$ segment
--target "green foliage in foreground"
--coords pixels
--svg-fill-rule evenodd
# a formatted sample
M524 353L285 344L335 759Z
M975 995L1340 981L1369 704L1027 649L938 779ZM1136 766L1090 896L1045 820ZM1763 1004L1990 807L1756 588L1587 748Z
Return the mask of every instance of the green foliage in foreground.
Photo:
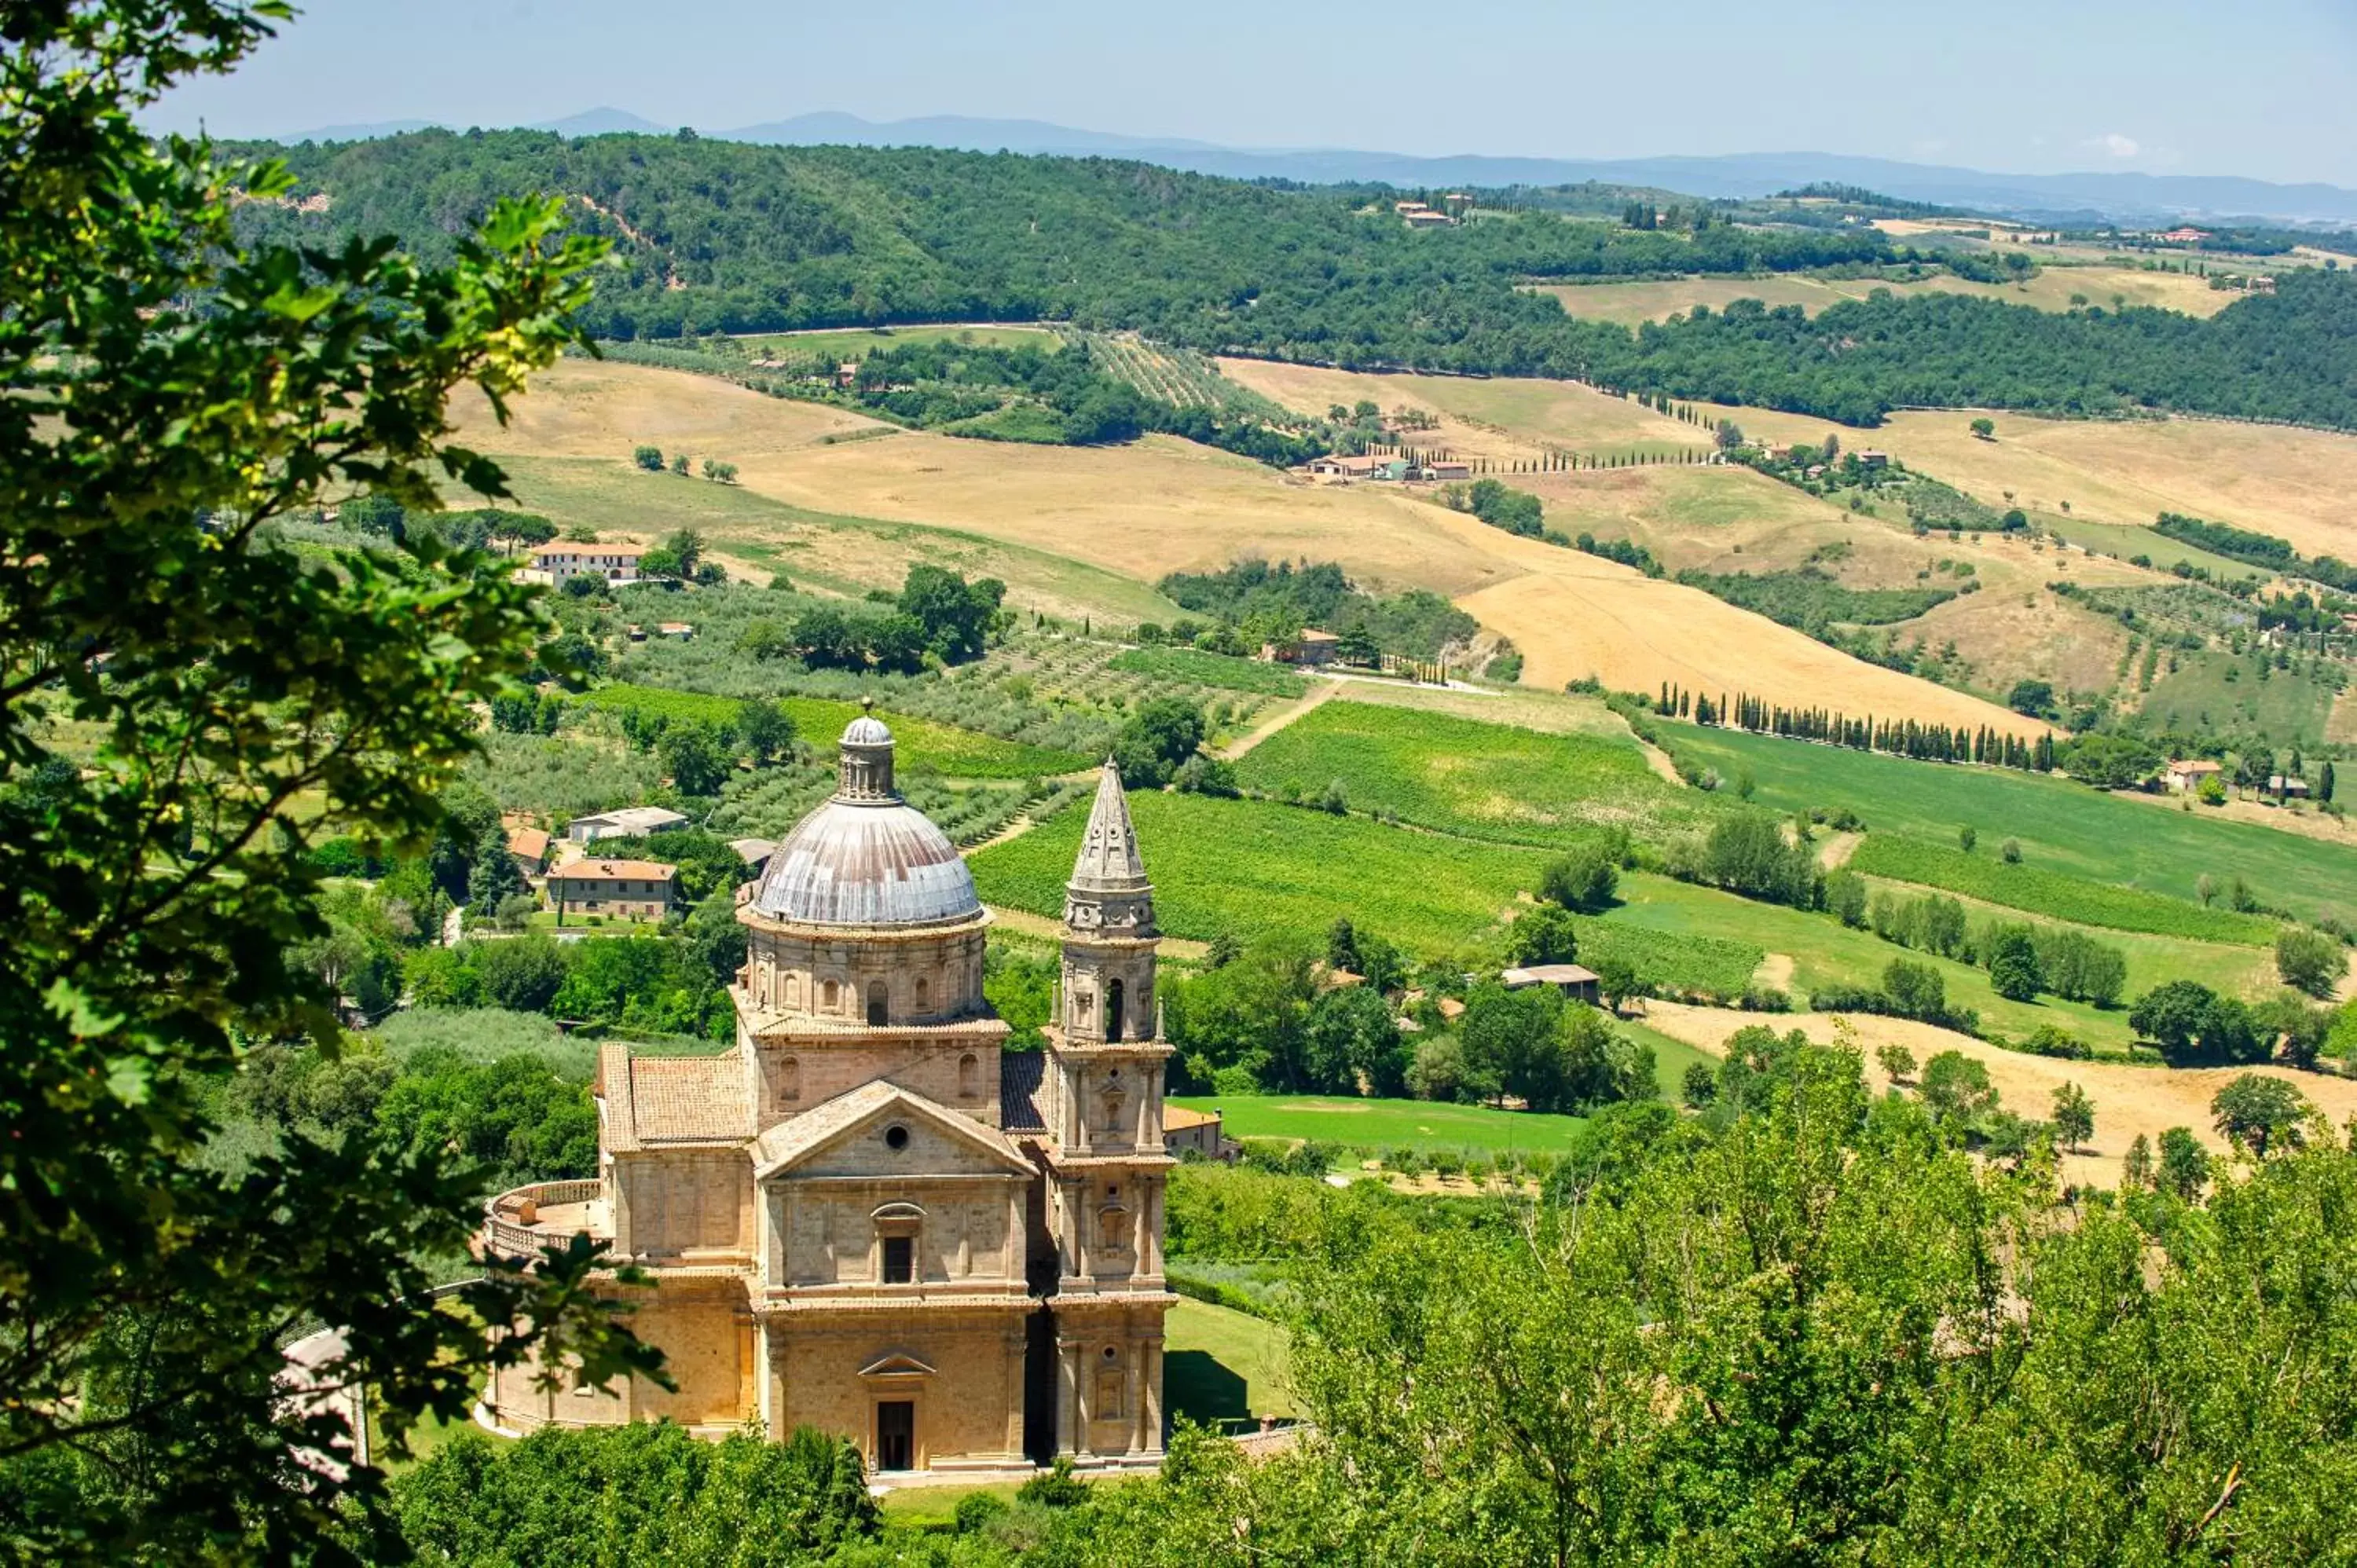
M1860 842L1847 865L1857 872L1933 887L2077 924L2210 941L2264 947L2275 942L2280 923L2265 917L2213 908L2153 893L2113 886L2027 864L2007 864L1998 855L1975 853L1892 833L1872 832Z
M2190 900L2205 874L2222 884L2239 875L2266 901L2312 918L2327 914L2357 924L2357 848L2102 794L2079 784L2002 768L1923 763L1718 728L1662 725L1663 738L1679 757L1733 779L1748 774L1755 780L1754 802L1782 811L1850 809L1875 830L1952 842L1961 824L1975 824L1985 843L2017 838L2027 865Z
M1681 789L1655 774L1633 742L1597 736L1554 734L1346 699L1329 702L1257 746L1236 765L1241 784L1271 794L1290 783L1311 794L1340 779L1351 808L1394 814L1405 821L1470 838L1560 848L1598 843L1615 832L1658 832L1705 823L1719 813L1710 796Z
M892 729L896 744L896 766L905 773L929 768L949 777L1016 779L1056 775L1088 766L1088 759L1077 754L1022 744L906 715L880 714ZM618 714L634 712L675 722L726 727L737 723L741 699L619 682L598 687L579 700L586 704ZM823 755L831 754L835 737L862 711L855 702L787 696L778 700L802 742Z
M1225 934L1247 941L1258 937L1324 930L1340 916L1423 953L1451 950L1480 940L1523 892L1535 887L1544 860L1532 850L1458 841L1308 810L1186 794L1141 792L1129 801L1166 932L1202 941ZM1046 915L1058 915L1086 820L1086 810L1067 810L1026 833L979 852L969 862L985 901Z

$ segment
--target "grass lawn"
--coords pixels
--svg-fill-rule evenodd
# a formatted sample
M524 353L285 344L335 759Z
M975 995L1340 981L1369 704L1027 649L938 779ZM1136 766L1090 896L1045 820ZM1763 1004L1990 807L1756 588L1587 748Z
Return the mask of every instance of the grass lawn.
M1353 810L1393 811L1404 820L1462 836L1553 848L1593 840L1605 828L1620 826L1643 837L1690 827L1719 813L1711 797L1674 785L1654 773L1634 741L1590 735L1551 733L1344 699L1329 702L1256 746L1237 765L1241 782L1274 793L1291 784L1313 797L1339 779Z
M2268 671L2263 679L2255 658L2216 650L2181 656L2178 671L2160 674L2140 707L2147 721L2176 730L2256 731L2274 737L2277 746L2311 750L2324 736L2337 692L2331 685L2298 671Z
M2030 865L2190 900L2200 875L2243 875L2262 898L2311 917L2327 913L2357 921L2357 849L2191 812L2160 811L2135 801L2114 800L2069 780L1992 768L1916 762L1835 747L1693 725L1663 725L1661 731L1674 750L1736 779L1748 773L1756 781L1755 801L1782 811L1849 806L1875 830L1913 834L1932 842L1953 842L1960 825L1975 825L1984 848L2017 837Z
M1166 1318L1164 1359L1165 1405L1171 1412L1208 1424L1221 1423L1241 1423L1265 1415L1291 1416L1298 1413L1285 1386L1286 1334L1276 1324L1229 1308L1189 1298L1180 1300Z
M1203 941L1227 931L1244 940L1271 933L1320 934L1339 917L1422 953L1447 952L1474 941L1494 928L1522 891L1534 887L1546 856L1531 849L1466 842L1301 808L1174 793L1138 792L1129 801L1165 932ZM1059 915L1088 812L1078 802L1026 833L983 850L969 861L985 901L1044 916Z

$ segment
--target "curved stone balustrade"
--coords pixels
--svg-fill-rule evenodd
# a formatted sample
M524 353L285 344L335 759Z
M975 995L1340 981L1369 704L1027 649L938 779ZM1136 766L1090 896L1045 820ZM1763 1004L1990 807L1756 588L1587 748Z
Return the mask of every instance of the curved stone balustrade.
M534 1257L546 1246L565 1244L576 1234L603 1235L608 1232L603 1182L595 1178L532 1184L500 1194L485 1203L482 1239L485 1250L516 1257Z

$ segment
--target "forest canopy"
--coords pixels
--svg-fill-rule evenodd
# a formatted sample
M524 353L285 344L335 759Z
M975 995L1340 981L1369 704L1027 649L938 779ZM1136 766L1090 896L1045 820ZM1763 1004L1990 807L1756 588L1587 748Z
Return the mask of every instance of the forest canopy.
M1046 320L1140 333L1179 347L1306 362L1578 379L1610 388L1792 410L1867 424L1897 407L1975 405L2090 413L2148 407L2357 428L2357 280L2299 270L2207 321L2151 308L2052 313L1963 295L1873 296L1808 316L1747 301L1638 329L1572 318L1528 282L1585 277L1760 273L1958 260L1900 250L1880 233L1717 224L1691 233L1638 230L1529 210L1415 232L1357 194L1282 189L1130 163L902 148L769 147L683 138L436 131L361 143L273 148L295 175L293 199L242 208L240 224L254 235L317 242L382 231L435 257L499 194L525 188L562 197L577 230L611 240L619 261L581 317L598 337L631 338L917 321Z

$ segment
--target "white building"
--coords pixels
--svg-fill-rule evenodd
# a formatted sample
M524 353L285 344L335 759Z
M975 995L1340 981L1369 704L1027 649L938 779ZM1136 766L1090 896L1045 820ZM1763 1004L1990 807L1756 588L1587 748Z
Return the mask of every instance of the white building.
M637 545L565 543L535 549L532 566L518 575L525 580L542 582L558 587L573 576L592 575L610 583L628 583L639 580L639 564L646 550Z
M642 837L686 827L689 820L682 813L663 808L639 806L577 817L569 822L565 835L576 843L590 843L608 837Z

